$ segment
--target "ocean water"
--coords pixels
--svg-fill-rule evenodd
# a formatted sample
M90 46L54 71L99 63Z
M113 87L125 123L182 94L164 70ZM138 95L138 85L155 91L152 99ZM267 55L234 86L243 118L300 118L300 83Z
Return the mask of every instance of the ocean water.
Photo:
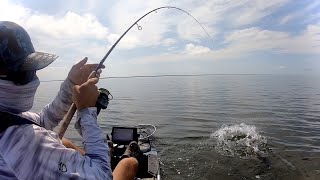
M107 88L114 97L108 108L99 115L99 124L106 134L110 133L112 126L119 125L127 126L145 123L153 124L158 128L155 135L161 161L161 171L163 179L299 179L320 179L320 84L319 77L312 76L284 75L211 75L209 76L161 77L151 78L109 79L99 81L99 87ZM59 88L59 82L43 82L37 92L33 110L38 111L53 99ZM71 124L65 136L81 146L81 139Z

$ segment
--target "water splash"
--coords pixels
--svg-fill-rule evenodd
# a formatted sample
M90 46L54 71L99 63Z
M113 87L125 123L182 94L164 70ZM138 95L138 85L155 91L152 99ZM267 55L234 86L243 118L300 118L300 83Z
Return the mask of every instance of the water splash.
M251 157L262 156L266 153L267 147L266 149L267 140L265 137L260 135L257 131L255 126L247 125L244 123L233 125L224 125L218 130L212 133L211 136L216 142L215 149L223 155L228 156L236 156L242 158Z

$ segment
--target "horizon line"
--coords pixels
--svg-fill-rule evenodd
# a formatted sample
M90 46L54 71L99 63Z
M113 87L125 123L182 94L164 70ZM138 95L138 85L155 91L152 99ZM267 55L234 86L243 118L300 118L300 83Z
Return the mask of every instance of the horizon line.
M259 75L273 75L271 74L261 74L245 73L243 74L239 73L235 74L225 73L227 74L221 73L207 73L205 74L170 74L152 75L142 75L124 76L118 76L102 77L98 78L101 79L121 79L138 78L149 78L166 77L182 77L199 76L218 76L225 75L229 76L236 75L246 76ZM61 79L57 80L40 80L40 82L55 82L64 81L64 79Z

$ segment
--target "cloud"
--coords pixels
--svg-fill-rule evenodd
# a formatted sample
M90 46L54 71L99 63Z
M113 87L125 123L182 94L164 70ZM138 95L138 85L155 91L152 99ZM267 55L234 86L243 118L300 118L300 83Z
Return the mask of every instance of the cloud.
M285 5L285 4L289 2L289 0L267 0L269 1L261 0L252 1L250 0L245 0L238 3L238 4L234 6L233 19L233 24L239 26L246 25L258 22L258 21L267 16L275 12L281 7Z
M37 15L36 14L32 15L27 19L23 22L25 24L25 28L37 33L41 33L53 38L58 39L79 39L77 38L83 39L87 38L99 40L104 40L108 37L109 33L108 32L108 28L104 27L97 19L96 17L90 14L79 15L73 12L68 12L62 17L57 17L46 15L41 14Z
M177 43L177 41L175 39L171 38L167 38L163 40L162 43L163 46L171 46Z
M187 9L191 9L191 14L195 16L202 23L210 29L219 29L218 24L223 24L226 26L236 27L240 26L247 25L260 21L264 18L280 9L283 6L291 0L267 0L269 1L262 0L258 0L254 1L250 0L235 1L231 0L216 0L208 1L204 0L192 1L188 1L182 3L185 4L189 4L181 7L186 7Z
M227 49L228 48L240 51L244 53L248 52L252 52L260 50L264 51L271 50L276 49L274 48L280 49L281 47L281 43L288 40L289 38L289 34L284 32L277 32L268 30L264 30L260 28L256 27L251 27L253 28L248 28L234 31L232 33L225 37L225 43L229 44L228 45Z
M309 55L311 54L320 55L320 25L309 25L302 33L296 36L293 36L286 32L283 32L266 30L256 27L242 29L233 31L225 37L225 47L216 50L212 50L204 46L198 45L191 43L187 44L183 52L177 52L174 54L166 54L154 56L147 56L141 59L136 59L134 62L145 64L145 63L174 61L197 60L207 61L222 60L235 60L244 58L253 53L262 53L260 52L276 54L292 54Z
M0 1L0 18L3 19L16 22L26 29L30 36L37 51L52 52L61 56L57 62L72 63L81 59L85 56L89 56L93 59L100 59L104 54L107 49L111 45L110 42L114 40L117 35L110 33L107 27L103 26L95 16L87 13L82 15L69 11L62 16L42 14L27 8L26 8L19 4L14 4L5 0Z
M72 39L77 38L91 38L99 40L104 40L109 35L108 28L104 27L97 19L94 15L90 14L79 15L73 12L67 12L64 16L60 17L44 14L40 14L36 12L22 6L23 5L8 3L10 2L6 0L0 2L1 8L0 15L1 19L11 20L20 24L26 29L34 32L35 33L40 33L53 38L60 39L64 39L68 38Z
M22 24L29 32L37 47L46 51L51 51L53 50L60 54L65 54L67 49L67 53L71 55L68 57L77 56L82 56L89 55L93 58L98 58L102 57L107 48L115 38L116 34L109 33L108 28L104 26L98 21L96 17L90 14L79 15L73 12L68 12L62 17L58 17L40 14L38 15L30 15Z
M15 22L20 23L25 19L31 15L31 10L22 6L21 4L14 4L9 2L9 0L1 0L0 3L0 19L3 20L10 20Z
M283 16L285 17L280 18L279 23L283 25L288 23L298 18L302 18L312 20L318 16L318 11L314 14L313 15L312 10L317 9L315 8L319 7L320 3L319 1L315 1L311 3L310 3L306 6L301 9L290 12L290 14Z
M179 38L193 42L197 42L198 43L205 39L209 38L206 33L201 27L195 20L191 18L186 18L188 19L183 20L177 24L176 30L179 37ZM211 26L205 25L203 25L208 33L209 33L210 37L214 37L214 36L217 32L218 31Z
M286 69L286 66L281 65L280 64L279 69Z
M165 38L165 34L171 31L170 23L170 19L167 18L165 10L161 10L156 13L153 13L148 16L148 18L143 19L138 23L142 28L141 32L137 27L133 27L131 31L123 38L119 45L120 48L125 48L129 49L143 47L159 45L163 43ZM113 31L121 34L133 23L144 14L153 9L167 4L168 0L160 1L146 1L140 0L134 1L120 0L115 2L112 6L111 10L108 15Z
M121 48L127 48L155 46L163 44L163 41L168 38L173 39L172 36L174 36L176 43L180 40L187 40L193 42L199 42L203 39L208 38L206 34L195 20L183 12L172 9L161 9L155 13L151 13L148 17L141 20L138 24L142 27L142 31L140 31L135 27L131 30L119 44ZM196 1L190 0L179 2L171 0L155 1L150 2L141 0L134 1L120 0L115 2L109 13L109 19L112 25L112 29L119 34L123 32L134 22L145 13L161 6L167 6L167 5L180 7L191 13L205 28L211 35L214 35L216 31L212 20L216 17L211 10L207 8L205 12L201 9L211 3L209 2L211 1L200 4Z
M287 2L287 0L271 0L267 2L257 1L253 2L248 0L240 1L201 1L187 0L182 3L169 0L152 2L140 0L136 1L120 0L111 5L110 10L107 14L109 27L104 26L99 20L91 11L98 11L104 7L99 7L99 3L89 3L90 7L85 14L80 14L67 10L65 14L55 15L42 14L18 4L9 3L10 2L6 0L1 1L1 7L12 12L18 12L11 16L13 13L1 11L0 17L17 22L26 28L31 35L36 47L43 51L52 51L64 55L67 48L70 55L65 58L70 58L75 55L78 57L91 53L94 58L98 58L102 56L108 47L116 41L120 36L133 22L147 11L160 6L169 5L174 5L182 7L188 11L201 22L212 37L216 37L220 33L219 23L223 22L232 25L241 25L255 22L273 12ZM140 31L135 27L127 34L119 44L117 48L129 49L162 45L163 46L169 46L180 43L178 38L194 43L200 43L207 37L199 25L190 17L180 12L172 10L162 10L152 14L138 23L144 29ZM167 35L177 33L178 36Z
M306 29L298 36L293 37L285 42L283 43L285 47L284 48L284 52L288 53L297 54L301 53L302 54L320 54L320 25L308 25Z
M198 55L205 54L210 52L210 49L207 47L202 46L198 45L198 46L191 43L189 44L187 44L185 48L185 52L183 52L189 55Z
M248 52L261 51L276 53L306 54L312 53L313 54L320 54L320 26L314 25L309 25L302 33L296 36L293 36L286 32L272 31L268 30L264 30L258 27L248 28L232 32L232 33L225 38L225 42L229 44L228 48L237 49L244 53Z
M296 15L294 14L291 14L287 15L281 18L279 22L281 24L286 24L290 21L296 17Z
M187 0L180 4L176 4L180 7L184 7L184 9L190 10L189 12L203 25L213 39L217 39L218 36L225 33L227 29L225 28L229 28L231 29L253 24L263 20L266 17L279 10L284 5L290 1L288 0L271 0L267 1L261 0L254 1L250 0L235 1L231 0L224 1L218 0L206 1L208 0L200 0L196 1L192 0ZM186 18L182 19L176 19L177 25L177 31L180 38L189 41L198 43L207 38L206 34L203 31L199 25L191 18Z

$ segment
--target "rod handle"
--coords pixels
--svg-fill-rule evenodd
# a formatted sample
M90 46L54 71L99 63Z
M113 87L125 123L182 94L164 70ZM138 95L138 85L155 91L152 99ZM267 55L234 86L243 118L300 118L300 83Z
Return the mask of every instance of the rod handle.
M67 113L64 117L62 121L63 121L63 122L60 128L58 135L60 139L62 139L72 119L77 109L75 104L73 102Z

